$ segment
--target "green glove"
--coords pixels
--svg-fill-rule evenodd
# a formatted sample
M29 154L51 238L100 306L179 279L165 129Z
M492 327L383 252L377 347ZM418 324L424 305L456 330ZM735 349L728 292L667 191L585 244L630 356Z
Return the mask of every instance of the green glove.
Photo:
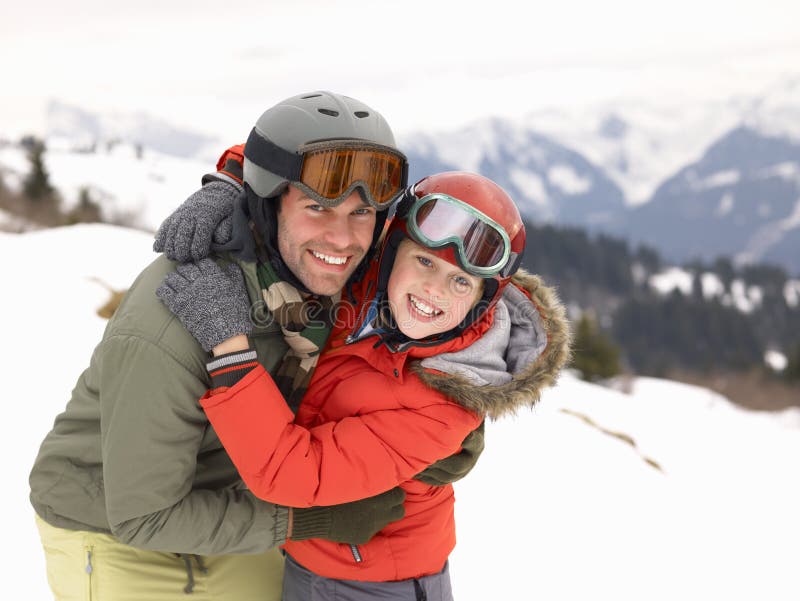
M319 538L341 543L354 544L365 544L379 531L387 525L404 517L405 511L403 504L406 494L401 488L397 487L378 495L365 499L333 506L304 508L293 508L292 530L289 538L296 541L314 538Z
M462 450L458 453L434 463L414 478L428 485L440 486L456 482L468 474L476 464L484 448L484 421L479 427L467 436L462 443Z

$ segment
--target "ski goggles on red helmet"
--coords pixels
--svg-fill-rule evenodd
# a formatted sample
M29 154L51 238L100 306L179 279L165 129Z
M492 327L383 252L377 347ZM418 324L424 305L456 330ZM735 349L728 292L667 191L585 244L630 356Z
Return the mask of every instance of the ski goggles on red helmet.
M362 196L368 204L379 210L386 210L407 186L408 164L406 157L396 149L360 140L342 139L321 141L304 145L295 153L285 150L257 132L254 127L245 146L245 156L255 164L289 181L312 199L327 207L339 206L357 187L363 191Z
M513 263L510 240L503 227L473 207L451 196L440 193L431 193L413 202L406 218L406 229L413 240L429 249L437 249L447 246L455 247L457 260L466 272L481 278L488 278L503 274L504 270Z

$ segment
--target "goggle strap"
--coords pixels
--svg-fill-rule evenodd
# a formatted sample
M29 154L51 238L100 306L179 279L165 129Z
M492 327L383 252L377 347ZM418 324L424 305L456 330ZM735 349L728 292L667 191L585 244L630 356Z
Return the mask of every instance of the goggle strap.
M303 156L283 149L261 134L257 133L253 127L245 145L244 154L249 161L273 173L290 181L299 181L303 162Z
M413 192L413 189L409 187L405 189L405 190L399 201L396 205L395 213L395 217L403 219L407 217L411 207L418 199Z
M512 251L509 256L508 260L503 268L500 273L501 277L509 277L515 273L518 269L521 263L522 259L522 255L518 253Z

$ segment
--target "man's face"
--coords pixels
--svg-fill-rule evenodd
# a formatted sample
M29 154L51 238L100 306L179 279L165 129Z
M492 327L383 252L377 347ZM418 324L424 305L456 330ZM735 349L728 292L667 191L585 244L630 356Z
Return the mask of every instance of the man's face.
M363 203L359 192L355 191L336 207L330 208L322 206L295 187L290 185L282 197L277 215L278 233L278 248L286 265L311 292L320 295L329 296L339 292L365 255L371 243L376 219L375 209Z

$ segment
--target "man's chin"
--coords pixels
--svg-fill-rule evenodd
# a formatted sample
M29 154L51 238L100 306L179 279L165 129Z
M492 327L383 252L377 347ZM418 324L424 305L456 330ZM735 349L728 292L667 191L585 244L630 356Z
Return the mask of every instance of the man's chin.
M331 275L331 274L307 276L300 279L307 289L314 294L321 296L332 296L340 292L344 287L351 274L352 273Z

